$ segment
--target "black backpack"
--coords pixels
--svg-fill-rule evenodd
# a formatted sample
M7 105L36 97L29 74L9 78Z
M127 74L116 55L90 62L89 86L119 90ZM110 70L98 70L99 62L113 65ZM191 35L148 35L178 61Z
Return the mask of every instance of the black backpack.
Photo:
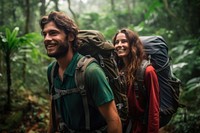
M119 115L123 123L124 122L125 122L127 118L128 112L128 103L126 93L126 88L124 79L123 75L119 75L119 71L116 63L114 57L114 52L115 48L114 48L113 44L107 41L106 40L102 33L96 30L80 30L78 36L79 40L78 47L78 52L83 55L88 55L96 59L99 64L103 70L108 80L110 86L114 94L115 101Z
M141 40L144 46L145 52L148 56L148 60L143 60L142 64L136 73L136 82L138 83L138 87L143 90L145 89L144 85L143 84L144 73L147 66L151 64L155 69L157 73L160 90L160 127L162 127L169 123L171 119L173 114L177 112L178 107L182 106L179 102L179 95L181 87L181 81L173 74L171 66L170 61L171 60L168 54L168 47L164 39L160 36L140 36L140 40Z

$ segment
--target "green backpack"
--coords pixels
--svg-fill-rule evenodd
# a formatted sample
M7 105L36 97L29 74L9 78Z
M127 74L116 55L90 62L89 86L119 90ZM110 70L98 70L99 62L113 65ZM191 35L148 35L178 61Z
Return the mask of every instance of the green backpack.
M114 48L113 44L107 41L106 40L102 33L96 30L80 30L78 36L79 40L78 45L78 52L83 55L88 55L96 59L99 64L103 70L109 82L109 84L114 94L115 100L119 115L123 123L124 122L125 122L127 118L128 112L128 103L126 93L126 88L124 79L124 75L120 75L119 72L117 65L114 58L114 52L115 48Z
M80 30L78 35L79 41L78 46L78 52L83 55L85 56L79 60L77 64L75 75L75 80L77 87L69 90L59 90L55 90L53 83L53 77L55 66L55 61L54 63L51 70L51 91L57 92L55 94L51 93L52 94L52 101L53 107L50 108L53 112L54 118L62 120L61 115L55 112L57 112L55 108L54 101L55 100L65 95L68 95L74 93L80 93L82 97L85 115L85 124L86 122L85 128L86 130L90 130L90 116L89 109L88 105L91 104L88 100L89 99L87 98L91 96L85 95L88 88L85 88L85 71L88 65L92 62L96 62L100 65L104 72L106 76L110 86L113 92L118 112L122 122L123 123L126 121L128 113L128 103L126 93L126 88L124 80L123 75L119 75L119 72L116 63L114 59L114 46L110 43L106 41L104 37L99 31L91 30ZM63 122L59 122L59 127L66 127L66 124ZM97 131L104 132L104 128ZM56 123L52 124L56 126ZM70 129L67 130L70 131Z

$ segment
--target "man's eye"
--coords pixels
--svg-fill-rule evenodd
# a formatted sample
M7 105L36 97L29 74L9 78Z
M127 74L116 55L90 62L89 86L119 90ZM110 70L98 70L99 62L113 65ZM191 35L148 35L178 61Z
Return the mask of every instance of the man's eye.
M46 33L45 32L41 32L42 37L43 36L46 36Z
M50 35L55 35L59 32L54 31L50 31L49 34Z

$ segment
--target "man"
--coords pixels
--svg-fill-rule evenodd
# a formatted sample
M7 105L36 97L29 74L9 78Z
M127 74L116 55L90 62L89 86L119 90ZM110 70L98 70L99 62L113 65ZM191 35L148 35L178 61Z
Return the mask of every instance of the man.
M68 132L72 131L79 132L93 132L97 130L102 129L106 126L107 132L110 133L121 133L122 131L121 123L120 118L117 112L116 106L114 101L114 97L111 89L102 70L98 64L93 62L86 67L85 76L85 82L87 87L87 94L90 94L90 97L88 97L88 101L93 101L95 106L89 106L90 118L90 130L86 129L85 117L85 113L83 107L83 102L80 93L75 93L67 95L64 95L56 99L52 100L52 103L55 103L51 113L50 124L50 128L49 132ZM40 25L44 39L44 44L47 51L47 55L50 57L53 57L57 60L54 72L53 80L54 90L69 90L77 87L75 81L75 72L78 61L83 57L77 51L77 45L78 37L77 39L78 29L75 23L67 16L61 12L51 12L48 16L44 16L40 21ZM51 63L48 68L48 73L49 87L51 88L52 83L51 83L50 75L52 67ZM60 126L60 123L64 123L64 128Z

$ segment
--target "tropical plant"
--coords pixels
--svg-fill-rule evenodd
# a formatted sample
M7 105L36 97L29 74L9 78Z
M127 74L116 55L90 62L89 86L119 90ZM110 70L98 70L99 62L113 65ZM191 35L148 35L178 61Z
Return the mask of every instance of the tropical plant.
M1 43L0 48L2 50L5 62L6 62L6 67L7 83L7 98L6 109L9 110L10 110L11 99L10 98L10 91L12 82L11 79L11 57L12 53L13 53L18 50L20 42L20 38L18 37L17 37L19 29L17 26L13 31L11 31L7 28L6 27L5 33L6 33L5 35L1 34L0 37L1 38L0 43Z
M199 118L200 118L198 106L200 105L200 95L196 95L200 93L200 77L198 71L200 71L200 66L199 68L200 60L200 38L196 38L194 36L191 40L191 38L183 39L179 41L172 43L173 48L170 51L170 55L172 55L173 61L173 69L176 75L181 79L182 83L182 88L181 92L180 101L186 106L183 108L179 109L178 113L176 115L170 125L170 132L185 133L195 132L193 133L199 132L200 127L199 124Z
M7 98L7 99L4 110L10 111L11 109L11 88L12 84L11 71L11 63L14 56L13 55L15 54L21 49L25 46L29 45L30 46L34 46L34 45L33 41L35 36L37 39L37 35L32 33L27 34L19 37L18 35L19 31L19 29L20 28L16 27L11 31L10 29L6 28L5 31L5 35L2 33L0 33L0 50L2 51L6 66L7 85L7 92L6 90Z

